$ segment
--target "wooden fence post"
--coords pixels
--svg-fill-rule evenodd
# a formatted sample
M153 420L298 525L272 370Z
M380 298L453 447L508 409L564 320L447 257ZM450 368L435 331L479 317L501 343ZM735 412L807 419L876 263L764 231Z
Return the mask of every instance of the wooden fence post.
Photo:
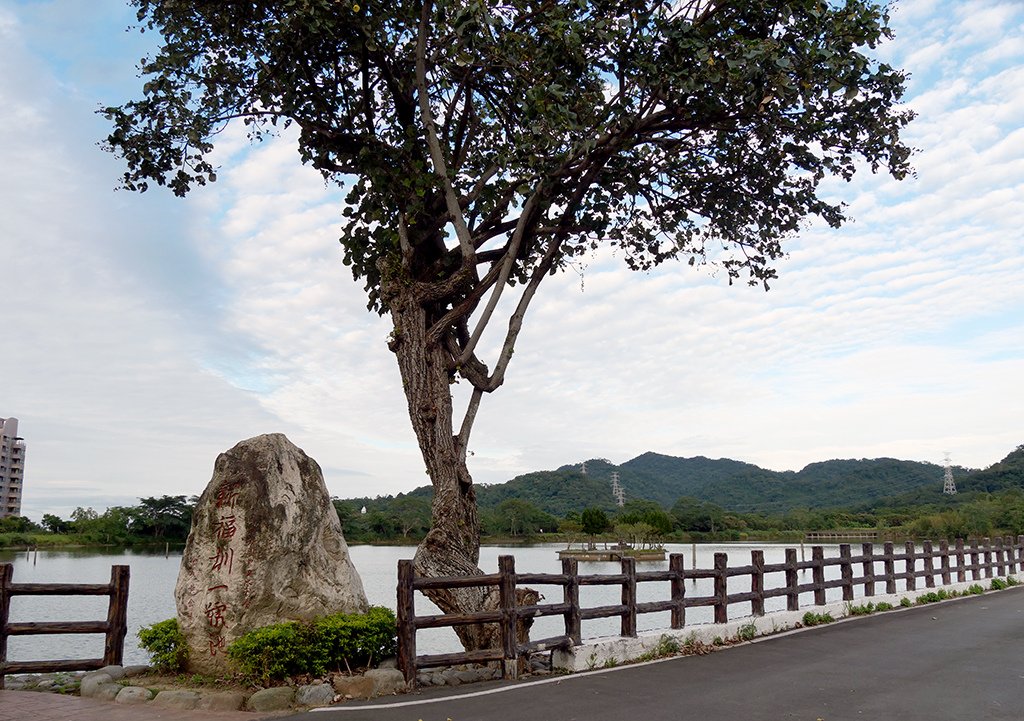
M854 597L853 580L852 564L850 560L851 556L851 547L849 543L840 544L840 567L842 583L842 599L845 601L852 601Z
M797 568L797 552L795 548L785 548L785 575L787 590L787 611L795 611L799 610L799 580Z
M621 559L621 570L626 579L623 583L621 595L621 603L627 607L621 618L621 635L625 637L637 637L637 611L636 607L637 599L636 562L634 557L624 555Z
M955 547L957 562L957 580L961 583L966 582L967 578L966 569L966 562L964 550L964 540L959 538L955 542Z
M563 590L563 602L569 605L569 609L565 615L565 634L570 638L573 645L581 645L581 623L579 593L578 562L574 559L565 558L561 560L562 573L568 577Z
M123 660L124 642L127 630L127 612L130 572L130 567L126 565L116 565L111 568L110 596L107 619L108 629L105 639L105 647L103 660L106 665L121 665Z
M1007 571L1008 575L1014 575L1017 571L1017 558L1015 544L1015 540L1013 536L1008 536L1006 539L1006 549Z
M813 564L812 571L814 602L815 605L824 605L826 598L826 591L824 587L824 555L822 546L812 546L812 560Z
M864 596L871 597L875 595L875 579L874 562L873 543L862 543L862 554L864 558L863 565L864 587Z
M727 591L727 569L728 557L726 553L714 553L714 560L714 620L715 623L726 623L728 618L727 607L728 596Z
M905 544L905 551L906 559L905 563L906 579L906 591L912 591L916 590L916 549L914 541L907 541Z
M985 578L991 578L993 575L992 553L991 540L988 536L983 539L983 553Z
M970 550L971 564L972 580L978 580L981 576L981 571L978 540L975 538L971 540Z
M397 600L398 665L410 687L415 687L416 671L416 639L414 593L414 582L416 574L412 560L399 560L398 565Z
M1024 573L1024 535L1018 535L1016 539L1016 549L1019 568L1020 572Z
M11 596L8 589L12 582L13 564L0 564L0 690L5 688L4 683L5 679L4 670L7 660L7 626L9 615Z
M684 558L683 554L670 554L669 561L669 569L672 573L671 586L671 599L673 603L671 613L671 627L676 630L685 627L685 577Z
M753 595L751 602L751 611L753 616L764 616L764 554L763 550L751 550L751 562L753 569L751 577L751 591Z
M501 625L501 637L504 657L503 664L503 678L508 679L518 679L518 642L517 638L516 585L515 557L511 555L503 555L498 558L499 572L499 600L502 620Z
M884 556L883 560L886 585L886 594L895 594L897 590L895 575L894 546L893 542L884 542Z
M925 586L932 589L935 585L934 576L934 559L932 543L929 539L923 542L924 571L925 577Z
M939 548L940 558L940 565L942 584L948 586L951 582L951 573L949 553L949 545L947 540L941 540Z
M1003 538L998 536L995 540L995 555L997 571L996 576L1002 576L1006 575L1004 550L1003 545Z

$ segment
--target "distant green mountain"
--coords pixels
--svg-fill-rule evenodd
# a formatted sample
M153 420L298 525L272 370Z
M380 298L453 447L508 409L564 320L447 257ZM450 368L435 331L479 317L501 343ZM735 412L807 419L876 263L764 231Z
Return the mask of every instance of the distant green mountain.
M934 504L942 499L943 468L935 464L887 458L814 462L801 470L778 472L731 459L681 458L648 452L617 466L604 459L587 460L587 474L583 474L579 464L567 465L552 471L533 471L501 484L478 485L477 498L482 509L492 508L511 498L527 501L557 517L592 506L613 512L616 504L611 492L611 473L617 472L628 499L649 499L667 508L685 496L712 503L732 512L779 514L795 509L862 508ZM1024 444L985 470L953 469L958 490L970 496L1024 486ZM429 486L412 491L409 495L430 496Z

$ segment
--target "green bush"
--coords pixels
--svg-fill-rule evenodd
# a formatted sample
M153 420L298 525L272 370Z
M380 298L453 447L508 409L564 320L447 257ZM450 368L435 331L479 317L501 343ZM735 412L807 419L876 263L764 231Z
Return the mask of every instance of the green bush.
M177 619L173 618L142 628L138 631L139 646L149 652L151 657L151 664L157 671L175 673L181 671L187 659L188 649L185 639L178 626Z
M804 614L802 621L804 626L809 627L833 622L834 620L830 613L825 613L821 614L809 611Z
M892 610L894 608L893 604L884 601L879 603L875 606L875 610L881 612Z
M1019 585L1020 581L1013 576L1007 576L1005 580L1006 584L1011 587Z
M239 638L227 648L228 655L242 674L251 679L261 681L301 674L323 675L326 671L369 665L397 652L396 623L394 613L384 607L372 607L366 614L337 614L321 618L311 623L288 622L260 628Z
M975 583L968 587L965 593L965 595L969 594L974 595L980 595L984 593L984 588L979 584Z
M1008 584L1000 578L993 578L990 585L991 590L1003 590L1008 588Z
M907 597L903 597L900 601L900 606L903 607L909 607L913 605L913 602Z

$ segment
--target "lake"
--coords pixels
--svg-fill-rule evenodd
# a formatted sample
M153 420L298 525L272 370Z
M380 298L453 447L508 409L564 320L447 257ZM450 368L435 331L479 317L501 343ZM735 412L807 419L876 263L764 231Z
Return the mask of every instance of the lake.
M109 581L111 565L119 564L131 566L125 664L148 663L147 654L136 646L138 628L175 616L173 592L181 559L180 551L166 557L162 551L70 549L20 553L0 551L0 563L14 563L13 582L104 583ZM414 546L350 546L350 553L371 604L396 608L397 560L413 558ZM108 597L14 596L11 605L11 621L75 621L104 620ZM8 639L8 659L21 661L66 658L95 658L103 656L102 634L50 636L18 636ZM518 572L560 573L556 551L565 544L544 544L529 546L482 546L479 565L486 573L496 572L498 555L514 554ZM784 549L795 544L730 543L732 544L696 544L696 566L711 569L715 552L727 552L732 566L750 564L750 549L763 548L767 564L784 562ZM441 653L460 649L452 629L426 629L417 634L418 653ZM581 605L589 607L619 603L619 586L585 586L580 588ZM617 634L618 618L583 621L583 638ZM539 638L563 634L561 617L537 618L530 635ZM668 599L668 582L638 584L639 602ZM642 632L670 627L669 612L639 615L638 630ZM579 563L580 574L618 573L618 563ZM712 622L711 607L687 609L687 624ZM686 595L711 595L711 578L687 582ZM668 544L667 551L685 554L686 568L691 567L693 549L690 545ZM749 577L729 580L729 593L749 591ZM551 602L561 601L561 587L535 586ZM417 593L417 613L438 613L429 601ZM766 574L765 588L783 585L782 573ZM730 618L749 615L747 603L730 606ZM785 598L766 599L766 611L785 609ZM638 570L667 569L667 561L638 563ZM838 545L825 546L825 557L838 556ZM828 590L828 601L840 599L839 588ZM828 567L827 578L838 577L839 567ZM810 581L810 571L803 571L802 583ZM800 603L810 605L810 593ZM854 592L863 593L859 585Z

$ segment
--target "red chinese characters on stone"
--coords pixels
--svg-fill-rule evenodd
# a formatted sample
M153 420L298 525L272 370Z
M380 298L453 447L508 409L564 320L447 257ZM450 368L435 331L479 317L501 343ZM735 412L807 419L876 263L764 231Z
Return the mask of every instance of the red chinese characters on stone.
M220 516L215 527L215 533L218 539L229 540L234 537L237 531L236 523L236 519L234 515L228 516Z
M239 482L223 483L218 489L215 496L215 506L218 508L226 507L233 508L238 500L240 483Z
M218 650L223 650L226 646L226 641L223 635L218 633L218 634L209 636L209 641L210 657L216 657Z
M225 571L230 575L233 563L233 549L229 547L218 547L216 555L208 558L212 561L211 567L211 571Z
M222 603L208 602L205 607L205 613L208 625L212 628L222 628L225 624L224 613L228 608L227 604Z

